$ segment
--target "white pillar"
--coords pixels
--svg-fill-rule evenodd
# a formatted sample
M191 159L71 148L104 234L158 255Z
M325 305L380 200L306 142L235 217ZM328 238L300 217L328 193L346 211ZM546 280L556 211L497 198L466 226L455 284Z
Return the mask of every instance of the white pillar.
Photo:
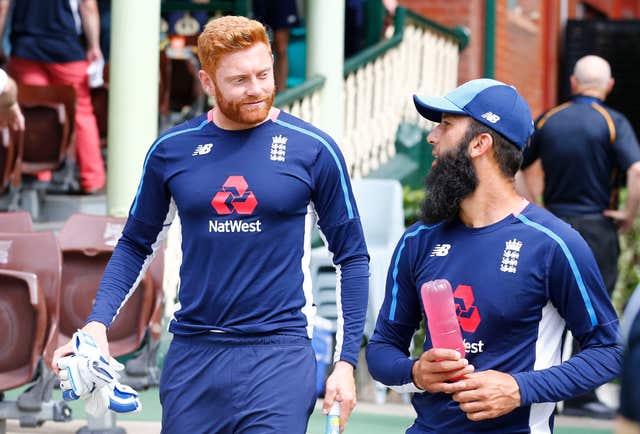
M343 135L344 113L344 81L343 76L344 54L344 24L345 0L308 0L307 7L308 28L307 33L307 68L309 76L317 74L324 76L326 81L320 95L320 121L318 126L332 136L339 145Z
M112 9L110 71L108 149L107 201L109 215L126 216L137 189L145 156L147 151L157 135L159 70L159 34L160 0L133 1L129 0L112 0Z

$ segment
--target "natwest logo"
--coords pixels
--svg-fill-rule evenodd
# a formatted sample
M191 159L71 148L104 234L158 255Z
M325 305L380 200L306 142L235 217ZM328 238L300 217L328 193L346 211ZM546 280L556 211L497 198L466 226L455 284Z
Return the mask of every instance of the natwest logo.
M481 321L480 313L478 309L474 304L475 300L472 287L468 285L458 285L453 293L458 320L463 331L468 332L475 332Z
M258 203L256 198L252 191L248 190L248 185L243 176L229 176L222 186L221 190L217 192L211 202L212 206L219 215L228 215L235 212L242 215L251 214L254 210Z

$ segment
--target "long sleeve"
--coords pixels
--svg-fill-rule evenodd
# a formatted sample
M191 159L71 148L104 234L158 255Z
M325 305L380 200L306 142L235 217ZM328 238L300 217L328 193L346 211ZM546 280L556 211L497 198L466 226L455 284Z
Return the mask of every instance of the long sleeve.
M560 365L541 370L517 373L513 376L519 384L523 406L533 403L558 401L583 394L616 377L620 374L622 353L619 343L619 329L617 316L606 292L594 258L586 243L577 236L558 244L550 257L548 283L549 298L560 314L565 320L568 328L579 342L582 350Z
M162 173L164 163L157 148L162 139L158 139L151 148L146 157L141 181L126 224L103 275L92 311L86 322L97 321L109 327L124 304L131 295L140 282L157 249L160 245L175 213L170 196L164 185Z
M363 233L345 164L338 148L330 138L318 136L322 144L316 161L312 168L313 190L312 199L319 218L318 224L325 238L339 274L340 281L336 290L338 317L338 328L336 336L336 346L335 361L344 360L356 366L364 327L368 295L368 281L369 277L368 256Z
M367 347L367 361L370 372L373 378L388 386L397 386L404 387L413 385L411 371L414 361L409 356L410 341L419 325L421 316L420 303L412 276L410 260L410 238L426 226L421 226L413 231L408 231L399 242L394 252L388 272L385 299L381 308L374 333Z

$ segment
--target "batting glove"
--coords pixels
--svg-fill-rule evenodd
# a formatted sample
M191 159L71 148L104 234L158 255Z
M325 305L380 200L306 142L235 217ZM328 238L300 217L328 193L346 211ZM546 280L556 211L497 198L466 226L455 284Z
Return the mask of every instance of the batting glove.
M136 391L129 386L123 385L116 381L105 386L95 391L88 396L85 401L85 408L87 412L95 417L99 417L105 414L108 409L117 413L128 413L140 411L142 406Z

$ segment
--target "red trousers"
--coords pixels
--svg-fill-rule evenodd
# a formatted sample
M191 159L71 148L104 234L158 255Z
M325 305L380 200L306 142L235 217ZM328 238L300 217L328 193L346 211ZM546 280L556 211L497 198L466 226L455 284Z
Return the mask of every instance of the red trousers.
M71 85L75 88L77 96L77 104L75 118L76 148L76 154L80 175L80 184L84 192L88 192L102 188L105 183L105 172L103 160L100 151L100 143L99 134L91 100L87 73L88 61L82 61L59 63L48 63L33 61L13 56L10 58L9 71L10 75L18 82L31 85L41 85L56 84Z

